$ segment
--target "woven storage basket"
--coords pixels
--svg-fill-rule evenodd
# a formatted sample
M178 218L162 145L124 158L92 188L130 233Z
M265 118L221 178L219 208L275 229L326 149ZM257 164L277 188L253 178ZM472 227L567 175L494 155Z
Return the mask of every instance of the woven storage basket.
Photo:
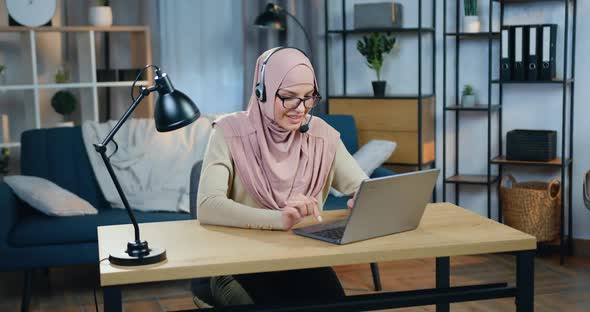
M557 179L553 179L549 183L543 182L525 182L517 183L513 176L509 175L503 177L500 186L500 197L504 219L507 225L536 237L538 242L545 242L554 240L559 235L560 225L561 199L561 182Z

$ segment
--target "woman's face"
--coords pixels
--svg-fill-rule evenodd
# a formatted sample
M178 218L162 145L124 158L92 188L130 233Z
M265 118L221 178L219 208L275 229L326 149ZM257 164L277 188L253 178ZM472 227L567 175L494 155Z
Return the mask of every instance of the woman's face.
M310 109L305 108L304 104L302 101L299 106L290 109L283 106L283 101L281 98L285 99L285 106L289 107L288 103L296 100L288 98L304 98L313 96L315 91L313 84L299 84L288 87L279 89L275 97L274 106L274 119L284 130L293 131L299 129L300 125L305 122L305 117Z

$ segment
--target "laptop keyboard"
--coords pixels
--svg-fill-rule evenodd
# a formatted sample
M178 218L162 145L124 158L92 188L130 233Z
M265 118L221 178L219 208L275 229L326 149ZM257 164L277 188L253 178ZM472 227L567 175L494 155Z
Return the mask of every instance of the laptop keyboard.
M330 228L311 233L312 234L330 239L336 240L340 240L342 238L345 228L345 226L342 226L338 227Z

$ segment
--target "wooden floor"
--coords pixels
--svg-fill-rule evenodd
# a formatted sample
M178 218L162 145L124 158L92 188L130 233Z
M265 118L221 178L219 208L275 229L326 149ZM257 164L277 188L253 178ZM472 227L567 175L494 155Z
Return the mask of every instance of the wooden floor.
M535 311L566 311L570 312L590 311L590 298L588 289L590 285L590 258L569 257L565 266L560 266L556 257L537 257L535 276ZM97 267L76 267L51 269L48 275L40 271L35 278L31 311L95 311L93 289L98 286ZM123 287L123 296L125 311L169 311L195 308L187 281L174 281ZM503 255L488 255L484 256L456 257L451 259L451 285L497 282L505 282L514 283L515 260L513 256ZM408 261L380 263L382 281L384 290L395 291L434 287L434 260L414 260ZM364 294L372 291L372 279L368 265L355 265L335 268L348 294ZM20 307L20 297L22 286L22 272L0 272L0 311L18 311ZM508 299L452 304L451 311L514 311L514 299ZM435 311L433 306L399 309L394 311ZM102 293L98 289L97 296L100 311L102 311Z

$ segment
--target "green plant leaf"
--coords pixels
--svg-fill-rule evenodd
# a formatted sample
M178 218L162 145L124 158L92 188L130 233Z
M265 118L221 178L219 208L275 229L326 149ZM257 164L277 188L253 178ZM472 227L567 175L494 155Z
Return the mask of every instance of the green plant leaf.
M465 84L462 94L465 95L474 95L474 91L472 85L468 84L466 86Z
M357 42L357 49L361 55L365 57L367 66L375 71L377 76L377 79L380 80L380 73L383 63L383 54L389 54L395 44L395 38L382 33L374 32L368 36L363 36L363 38Z

